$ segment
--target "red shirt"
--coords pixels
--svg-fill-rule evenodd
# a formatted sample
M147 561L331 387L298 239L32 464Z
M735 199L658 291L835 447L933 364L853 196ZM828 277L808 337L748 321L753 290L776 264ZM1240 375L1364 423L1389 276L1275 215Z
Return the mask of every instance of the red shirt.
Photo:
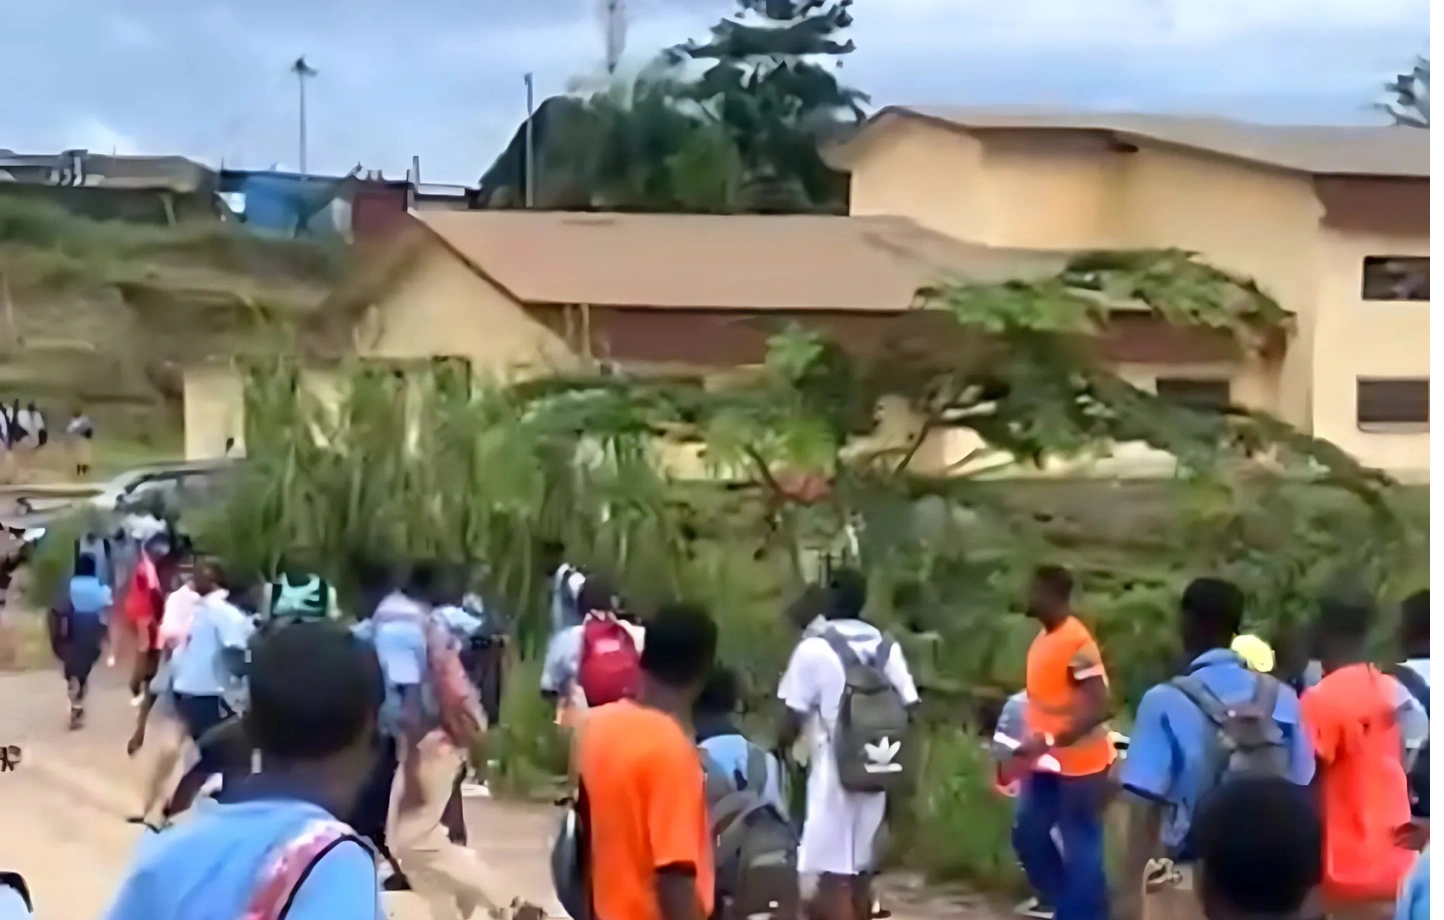
M1318 757L1324 832L1324 893L1333 900L1352 902L1395 899L1418 854L1394 843L1395 830L1411 823L1410 805L1402 756L1402 740L1396 714L1398 695L1397 681L1366 664L1356 664L1333 671L1301 698L1304 722Z

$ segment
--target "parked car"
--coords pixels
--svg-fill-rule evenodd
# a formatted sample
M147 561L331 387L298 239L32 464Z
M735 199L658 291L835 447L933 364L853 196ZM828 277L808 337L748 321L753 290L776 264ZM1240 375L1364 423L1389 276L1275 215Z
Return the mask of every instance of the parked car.
M16 500L17 514L7 516L0 524L11 531L39 529L62 517L87 507L105 515L123 515L152 507L157 501L166 507L181 509L203 503L216 495L236 462L233 458L150 465L129 470L114 477L102 486L98 492L88 497L66 500L51 498L37 500L22 498Z

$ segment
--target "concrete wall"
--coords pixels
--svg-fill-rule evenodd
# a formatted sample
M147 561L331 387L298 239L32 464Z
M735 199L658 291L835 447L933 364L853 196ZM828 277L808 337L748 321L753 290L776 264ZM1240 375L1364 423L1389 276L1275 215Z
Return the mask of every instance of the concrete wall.
M358 353L362 358L411 359L445 356L468 359L475 374L512 380L552 369L565 370L576 366L577 358L561 337L536 320L506 294L439 245L429 245L416 262L380 301L369 307L357 330Z
M1358 377L1399 378L1430 377L1429 302L1365 301L1362 296L1363 259L1368 255L1429 256L1428 238L1353 234L1327 228L1321 235L1317 271L1320 282L1315 337L1316 366L1313 382L1313 432L1334 442L1368 464L1396 472L1410 480L1428 479L1428 424L1377 426L1362 431L1357 421L1357 381Z
M1362 262L1365 255L1428 255L1428 235L1387 237L1333 229L1323 224L1324 210L1311 177L1199 153L1147 145L1130 152L1101 148L1097 142L1027 131L966 133L901 119L876 131L857 153L852 166L853 214L899 214L961 239L1003 246L1054 248L1124 248L1177 247L1198 252L1209 263L1248 277L1295 315L1295 326L1282 362L1254 358L1232 370L1235 401L1276 414L1305 431L1333 440L1366 463L1402 473L1428 469L1428 429L1360 432L1355 421L1356 376L1428 376L1428 303L1364 303L1360 297Z
M228 438L235 438L234 453L242 456L244 452L244 422L242 377L230 363L209 363L186 368L183 378L185 456L187 460L215 459L226 455L225 446Z

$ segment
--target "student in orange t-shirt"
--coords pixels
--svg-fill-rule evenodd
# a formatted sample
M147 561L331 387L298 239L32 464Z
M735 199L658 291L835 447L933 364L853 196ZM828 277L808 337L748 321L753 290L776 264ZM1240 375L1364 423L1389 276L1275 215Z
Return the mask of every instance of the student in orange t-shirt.
M1411 825L1410 797L1402 757L1406 736L1417 733L1419 712L1401 683L1367 663L1365 646L1375 610L1371 598L1361 597L1326 599L1320 610L1316 634L1325 677L1301 698L1304 721L1319 760L1318 781L1324 825L1324 896L1339 908L1392 904L1428 835Z
M1040 897L1055 906L1057 920L1107 920L1108 895L1104 864L1103 812L1108 793L1110 768L1116 756L1105 725L1109 707L1107 678L1095 640L1073 613L1071 604L1072 578L1062 567L1044 566L1035 571L1026 612L1043 626L1027 652L1025 721L1029 734L1015 753L1015 758L1031 768L1023 780L1012 837L1014 847L1030 883Z
M714 663L718 629L701 609L680 605L663 608L648 623L647 638L641 654L641 685L636 698L593 708L580 728L577 750L579 781L577 808L582 828L581 848L592 916L596 920L706 920L715 904L711 830L705 801L703 768L690 725L692 707Z

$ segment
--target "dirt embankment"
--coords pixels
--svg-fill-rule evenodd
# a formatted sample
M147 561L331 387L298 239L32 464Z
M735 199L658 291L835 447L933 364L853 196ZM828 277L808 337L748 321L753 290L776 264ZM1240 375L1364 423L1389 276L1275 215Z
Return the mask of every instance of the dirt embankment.
M49 202L0 195L0 400L36 400L56 425L79 402L106 430L138 436L163 436L179 425L182 366L204 358L282 347L293 320L318 305L344 267L345 251L321 242L265 239L218 221L196 220L165 226L95 220L75 215Z

